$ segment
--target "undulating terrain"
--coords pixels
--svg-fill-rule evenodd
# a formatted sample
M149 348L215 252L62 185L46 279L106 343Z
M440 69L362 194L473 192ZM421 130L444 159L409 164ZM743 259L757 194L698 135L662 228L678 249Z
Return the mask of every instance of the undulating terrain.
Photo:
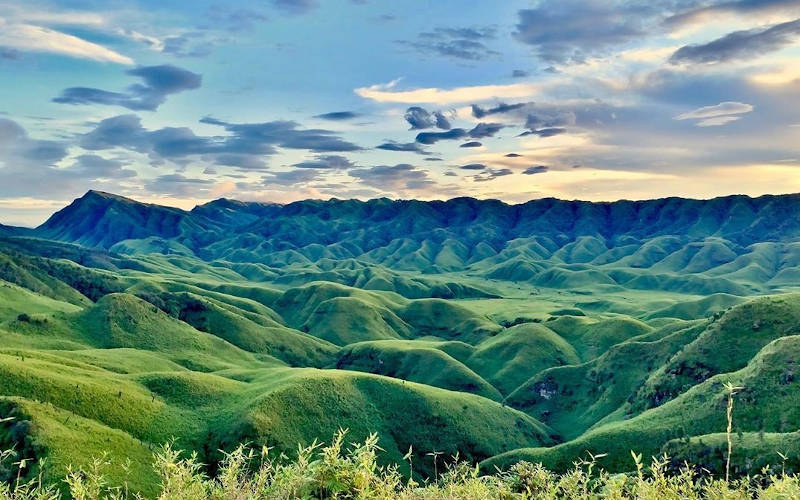
M36 464L24 472L33 475L45 457L44 477L61 478L70 464L81 466L105 452L118 463L130 458L130 468L111 468L109 478L147 494L153 494L152 449L174 438L176 447L195 451L212 475L222 454L243 442L270 446L291 456L299 444L327 438L346 427L355 441L377 432L385 460L398 463L413 444L415 472L424 477L435 469L433 453L458 454L490 471L526 459L562 471L588 452L607 455L598 463L609 471L632 471L631 449L650 457L665 452L677 462L686 459L716 472L724 470L727 382L743 388L735 397L733 472L741 473L779 462L778 451L787 456L786 467L800 466L800 195L719 198L705 201L676 198L636 202L593 203L543 199L517 205L463 198L442 202L375 200L302 201L285 205L216 200L188 212L91 191L35 229L0 227L0 448L13 446ZM0 470L0 480L17 476L13 467Z

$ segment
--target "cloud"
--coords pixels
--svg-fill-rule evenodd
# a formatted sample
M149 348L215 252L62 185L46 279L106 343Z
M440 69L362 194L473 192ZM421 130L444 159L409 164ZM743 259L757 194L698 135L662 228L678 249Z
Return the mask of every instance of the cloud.
M469 137L477 139L480 139L493 136L503 128L506 127L502 124L496 123L479 123L472 129L468 133Z
M103 158L97 155L80 155L68 166L57 166L67 158L68 144L55 141L32 139L25 129L12 120L0 118L0 197L14 197L35 196L61 200L86 191L88 185L109 190L120 190L119 182L137 176L135 171L124 167L120 160Z
M85 154L77 157L73 165L67 170L72 174L79 178L84 180L107 179L120 179L136 177L137 173L135 170L123 168L125 164L121 161L109 159L93 154Z
M52 102L77 105L96 104L121 106L133 110L144 110L153 111L166 101L167 96L185 91L199 88L202 81L202 76L187 70L170 65L140 67L127 71L127 74L141 78L144 83L131 85L126 92L111 92L95 88L81 87L73 87L63 90L60 96L54 98Z
M476 104L471 104L472 115L476 118L480 119L490 115L507 113L516 110L521 109L534 104L534 103L523 102L523 103L510 104L500 103L491 108L484 108Z
M508 168L497 169L493 169L489 168L474 176L472 178L474 182L484 182L491 181L497 178L513 174L512 170Z
M277 9L289 15L298 15L307 13L319 7L319 0L270 0L270 3Z
M698 121L696 124L699 127L705 127L720 126L736 121L740 120L741 116L721 116L717 117L709 118Z
M0 16L0 46L24 52L40 52L58 54L76 58L87 59L102 62L108 62L126 65L134 64L133 59L98 44L90 42L76 36L64 33L47 27L24 23L10 22Z
M355 112L349 111L339 111L335 112L331 112L318 115L315 115L314 118L333 121L341 121L353 119L361 116L361 114Z
M200 121L203 123L223 126L232 136L225 141L226 147L241 148L245 151L259 151L265 146L277 146L290 149L306 149L317 153L359 151L363 148L348 141L341 139L336 132L323 129L300 129L298 123L293 121L275 121L260 123L230 123L206 117Z
M494 136L505 125L494 123L480 123L472 129L468 131L461 128L452 129L445 132L422 132L418 134L415 139L417 143L426 144L434 144L439 141L444 140L455 140L467 137L478 139Z
M519 134L519 137L534 135L544 138L552 137L558 135L566 133L567 129L560 127L545 127L547 128L535 129L529 130Z
M474 164L469 164L460 166L459 168L463 170L483 170L487 169L487 165L476 163L472 163Z
M734 60L751 59L780 49L796 42L800 36L800 19L778 24L765 29L753 29L733 32L705 44L683 46L672 55L669 61L673 64L715 64Z
M506 115L524 121L524 126L530 130L522 134L522 136L534 134L543 137L548 137L565 132L564 126L575 124L577 119L575 112L570 109L562 108L557 105L550 105L546 104L540 105L532 101L512 104L500 103L491 108L484 108L475 104L471 105L472 115L477 118L481 118L492 115ZM589 112L589 107L584 105L583 109Z
M524 78L530 76L530 73L527 71L519 69L514 69L511 74L512 78Z
M146 182L145 186L148 191L155 193L168 195L178 197L192 197L208 193L216 182L208 179L204 179L187 177L179 173L173 173L159 176Z
M357 167L358 166L347 158L339 155L317 155L314 159L294 164L293 166L298 168L321 169L348 169Z
M632 1L623 3L619 2L595 0L559 0L539 2L534 8L520 10L514 36L519 41L533 47L538 57L550 63L580 63L591 57L604 54L609 48L648 35L648 26L658 10L646 2Z
M222 154L210 155L207 159L221 166L226 166L235 167L240 170L251 171L257 171L267 169L267 164L262 155L227 153L220 153Z
M305 184L317 180L319 177L319 171L314 169L305 169L307 170L297 169L299 170L284 171L269 173L263 179L265 185L274 184L285 186L294 186L300 184Z
M428 145L433 144L441 140L445 140L462 139L468 135L467 131L461 128L456 128L443 132L422 132L417 135L415 140L419 143Z
M753 111L754 107L749 104L738 102L722 102L716 105L702 107L679 115L674 118L677 120L696 119L703 118L708 118L726 115L731 115L747 113Z
M388 141L376 147L378 149L387 151L400 152L411 152L419 154L430 154L419 144L415 142L409 143L401 143L394 141Z
M421 107L417 106L412 106L407 109L404 116L405 119L411 126L410 130L426 129L434 127L445 130L449 130L451 125L447 117L440 111L436 111L432 113Z
M302 149L320 153L331 152L358 151L360 147L338 137L335 132L322 129L301 129L295 121L277 121L261 123L230 123L207 117L200 122L222 127L228 132L228 136L198 136L188 127L167 127L149 131L141 125L141 120L137 115L129 114L112 117L101 121L94 129L79 138L80 146L88 150L100 150L122 148L149 155L153 161L178 160L198 154L218 165L230 165L245 169L256 170L264 167L263 156L276 154L278 147L290 149Z
M401 45L409 47L424 55L435 55L471 61L483 60L493 56L499 56L500 53L488 47L485 42L496 38L496 28L492 26L486 27L456 28L437 28L432 31L420 33L416 40L400 40L395 42Z
M721 14L729 14L746 15L752 18L755 15L777 12L800 12L800 6L796 0L733 0L719 2L715 4L701 6L677 13L665 20L665 24L672 27L679 27L708 20L718 19Z
M533 166L529 167L522 172L523 174L528 175L533 175L543 173L545 173L549 171L549 166L539 165L537 166Z
M0 47L0 59L11 60L22 60L22 53L14 48L4 47Z
M459 147L464 148L475 148L480 147L484 144L478 141L470 141L460 145Z
M198 58L208 56L212 51L218 40L209 39L208 35L204 32L198 31L193 31L167 37L163 40L160 51L165 54L183 58Z
M730 102L722 102L716 105L702 107L679 115L674 118L676 120L700 120L695 124L700 127L719 126L741 119L739 115L753 112L754 106L745 103L728 101Z
M386 84L380 84L367 87L356 88L354 92L361 97L379 102L404 103L410 104L429 103L435 103L440 105L458 103L477 102L497 98L518 98L529 97L537 92L539 88L536 84L522 83L503 85L487 85L458 87L449 89L433 88L424 88L409 90L395 90L397 81Z
M522 157L523 155L516 153L508 153L504 155L505 157L512 158Z
M399 164L392 166L388 166L384 165L361 169L351 170L349 175L360 180L365 185L389 191L394 191L417 190L426 188L435 184L428 176L426 171L409 164Z
M29 137L26 130L16 122L9 119L0 118L0 161L8 168L20 169L31 168L53 165L67 156L67 149L65 145L59 142L47 140L36 140Z

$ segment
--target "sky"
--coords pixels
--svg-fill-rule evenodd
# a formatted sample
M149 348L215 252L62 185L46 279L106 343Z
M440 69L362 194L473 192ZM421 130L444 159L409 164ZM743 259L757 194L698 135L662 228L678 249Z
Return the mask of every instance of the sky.
M469 0L328 0L190 1L120 0L0 1L0 223L33 226L89 189L108 191L143 201L187 208L218 198L286 203L300 199L359 198L446 199L461 196L497 198L512 204L543 197L605 201L679 196L706 198L723 195L800 192L800 0Z

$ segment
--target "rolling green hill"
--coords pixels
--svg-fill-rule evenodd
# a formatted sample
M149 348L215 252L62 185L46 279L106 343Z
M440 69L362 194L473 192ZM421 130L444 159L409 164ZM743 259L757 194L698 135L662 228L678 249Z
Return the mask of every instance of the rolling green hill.
M417 478L427 477L438 467L433 458L457 453L487 471L529 459L562 471L588 452L605 455L599 465L611 471L631 471L630 450L650 455L668 452L676 465L685 457L718 473L724 458L726 381L744 388L736 395L734 471L742 475L775 460L775 450L792 455L785 463L794 470L800 460L797 378L800 368L800 199L798 195L603 203L538 200L519 205L463 198L440 202L376 200L305 201L283 205L218 200L188 211L140 203L108 193L89 192L33 230L0 230L0 448L15 446L33 465L22 474L42 472L47 481L63 476L69 464L85 466L105 451L116 465L131 459L129 471L112 465L107 478L153 496L152 450L173 438L178 449L196 452L208 475L216 472L224 453L245 442L294 456L298 443L309 444L347 427L356 442L378 433L385 463L401 463L411 445ZM0 468L0 481L16 472Z

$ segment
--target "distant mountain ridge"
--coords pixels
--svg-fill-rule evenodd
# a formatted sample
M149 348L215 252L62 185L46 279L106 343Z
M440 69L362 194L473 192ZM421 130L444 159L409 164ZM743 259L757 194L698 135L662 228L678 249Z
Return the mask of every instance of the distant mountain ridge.
M446 201L389 200L306 200L283 205L219 199L188 211L138 202L111 194L91 191L57 213L33 231L36 236L125 253L188 253L205 260L260 263L273 267L314 266L320 262L353 259L402 271L441 272L475 270L497 279L532 281L547 286L575 286L584 281L626 284L633 278L625 270L648 269L663 274L686 275L709 271L725 280L743 273L741 281L765 282L788 279L780 274L800 261L800 194L751 197L739 195L703 200L672 198L643 201L591 202L544 198L512 206L497 200L457 198ZM717 283L709 292L741 293L737 286Z

